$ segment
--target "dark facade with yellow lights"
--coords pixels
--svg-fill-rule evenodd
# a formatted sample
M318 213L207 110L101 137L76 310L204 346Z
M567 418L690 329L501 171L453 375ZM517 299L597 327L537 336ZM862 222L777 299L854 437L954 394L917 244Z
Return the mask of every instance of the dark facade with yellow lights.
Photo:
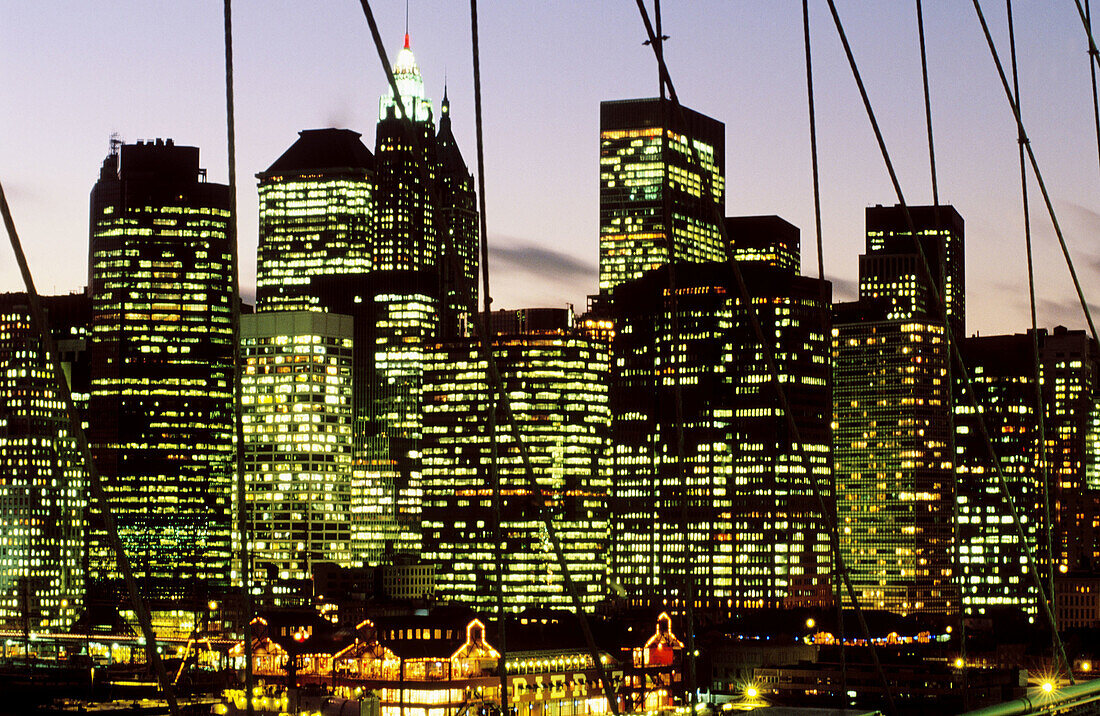
M612 574L616 587L630 600L643 604L685 598L687 578L692 580L697 602L719 609L815 605L829 603L830 546L816 492L820 492L828 510L833 510L829 430L830 400L826 361L828 286L785 269L758 262L740 264L751 298L751 308L741 301L728 263L676 264L676 293L670 291L668 269L657 270L616 289L611 400L613 439L611 502L613 525ZM794 442L747 311L754 310L767 337L802 441ZM683 412L683 454L678 455L677 412Z
M90 430L94 456L135 573L147 597L173 599L191 597L205 602L205 587L229 577L232 476L232 347L230 254L227 236L229 196L227 186L205 182L205 172L199 169L199 149L159 141L118 147L107 158L91 196L90 249L90 288L92 296ZM97 585L119 587L115 558L106 541L102 520L93 504L90 514L89 577Z

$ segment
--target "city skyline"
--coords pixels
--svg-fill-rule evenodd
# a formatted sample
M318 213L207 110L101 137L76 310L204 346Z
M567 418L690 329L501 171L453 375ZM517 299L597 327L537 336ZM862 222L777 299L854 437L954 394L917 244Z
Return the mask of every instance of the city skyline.
M86 228L86 189L115 129L128 141L159 136L201 148L211 181L225 181L220 8L210 3L175 13L122 4L114 17L78 10L51 20L57 37L72 51L52 57L26 42L47 15L33 9L5 8L3 64L18 112L5 112L0 129L24 140L0 151L0 170L38 282L44 293L77 290L84 284L82 263L59 264L53 258L80 248ZM577 304L596 291L598 166L593 157L598 138L599 100L656 94L654 62L633 5L571 9L571 18L549 9L494 8L481 16L487 146L486 182L495 307ZM802 228L808 268L815 263L799 3L790 2L768 14L718 3L664 8L670 68L684 103L727 124L727 215L778 214ZM1027 326L1019 187L1012 119L971 8L929 6L925 12L942 202L954 204L967 219L971 332L1012 332ZM359 7L331 5L306 18L289 7L239 8L235 18L238 102L240 232L243 292L254 293L257 202L254 175L270 164L302 129L335 125L368 134L384 81ZM1088 295L1100 263L1088 240L1100 223L1092 197L1100 182L1094 159L1084 34L1071 3L1046 13L1022 6L1016 15L1024 117ZM867 205L896 203L827 13L816 3L811 12L822 165L825 265L838 299L854 297L854 262L862 237L860 214ZM843 4L839 7L911 204L929 202L915 22L911 6L882 9ZM441 98L446 80L458 143L473 154L473 117L465 9L415 2L410 9L409 28L430 97ZM1083 326L1043 205L1032 197L1042 325ZM404 8L396 2L376 9L391 59L400 47ZM0 263L0 289L21 290L13 262ZM1004 53L1003 8L986 8ZM530 40L535 25L555 40L543 46ZM104 44L108 31L126 41ZM525 171L516 171L516 157L525 157ZM304 39L288 42L292 30Z

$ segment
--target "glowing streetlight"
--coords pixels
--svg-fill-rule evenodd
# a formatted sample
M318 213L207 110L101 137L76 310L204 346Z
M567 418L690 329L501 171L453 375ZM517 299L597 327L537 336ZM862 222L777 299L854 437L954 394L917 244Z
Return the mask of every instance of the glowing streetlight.
M812 618L808 618L805 623L806 627L810 629L814 628L816 624L815 620Z
M1041 688L1044 693L1050 694L1054 688L1054 684L1050 680L1045 681L1041 684Z
M965 665L965 660L960 657L955 659L954 664L955 668L960 669Z

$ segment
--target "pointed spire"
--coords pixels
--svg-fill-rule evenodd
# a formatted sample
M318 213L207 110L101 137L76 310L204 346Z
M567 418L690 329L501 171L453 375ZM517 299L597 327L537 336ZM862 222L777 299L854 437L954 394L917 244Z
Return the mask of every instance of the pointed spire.
M404 44L404 49L408 50L412 49L410 47L410 43L409 34L408 32L405 33Z

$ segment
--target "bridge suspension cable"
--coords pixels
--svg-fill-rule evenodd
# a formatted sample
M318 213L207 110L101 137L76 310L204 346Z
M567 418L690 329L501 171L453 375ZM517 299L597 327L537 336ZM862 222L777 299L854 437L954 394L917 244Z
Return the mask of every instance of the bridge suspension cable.
M767 370L773 385L777 401L787 424L791 445L802 444L801 435L780 380L774 353L763 332L758 316L752 308L751 298L728 237L721 214L721 208L712 203L713 211L728 265L737 287L738 295L743 302L755 339L760 346ZM870 647L874 666L886 696L890 713L896 713L891 688L883 670L860 604L841 554L838 550L834 555L856 613L863 635ZM660 74L674 108L684 122L683 109L672 81L662 52L643 0L635 0L657 61ZM828 507L817 480L813 475L812 466L806 466L806 472L810 477L810 484L818 501L822 519L830 534L837 534L836 522ZM698 148L689 141L692 162L698 168L704 184L704 195L713 196L713 189L711 178L702 163Z
M236 162L236 149L231 0L223 0L223 26L225 61L225 75L229 210L228 234L230 253L231 295L231 319L233 339L233 367L234 385L233 390L235 491L238 508L239 555L244 614L242 633L245 659L246 715L250 716L254 713L253 694L253 656L251 628L254 607L251 586L251 558L250 517L245 484L244 455L245 447L242 414L242 386L241 307L239 257Z
M92 500L99 506L104 523L104 530L111 548L116 557L116 566L121 573L144 639L147 664L151 665L172 716L178 716L179 710L172 685L158 651L149 613L139 591L133 572L131 563L119 536L117 524L92 453L58 356L58 351L47 321L2 185L0 185L0 210L26 290L33 323L39 335L40 347L49 362L57 391L65 406L70 431L77 443L84 465Z

